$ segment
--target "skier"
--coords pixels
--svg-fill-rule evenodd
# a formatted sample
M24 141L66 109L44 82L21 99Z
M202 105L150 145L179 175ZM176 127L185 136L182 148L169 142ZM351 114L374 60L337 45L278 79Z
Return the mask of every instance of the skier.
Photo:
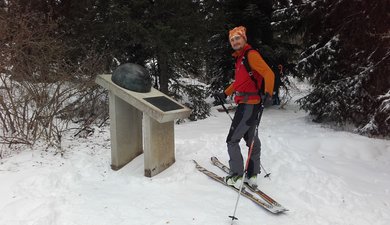
M231 46L235 51L233 54L236 60L235 67L235 80L224 92L215 94L217 97L223 100L230 95L235 94L234 101L238 105L226 140L228 153L230 158L229 162L231 174L225 178L225 182L229 185L239 189L241 184L244 171L243 159L239 144L240 141L243 137L248 148L252 142L252 138L254 138L254 144L250 158L248 169L244 181L250 185L256 187L257 185L257 176L260 172L260 151L261 145L258 135L254 136L257 122L257 115L261 109L260 103L261 99L259 90L262 86L262 82L264 82L264 90L265 96L263 102L268 98L272 97L275 76L258 51L253 49L247 42L246 27L240 26L229 31L229 39ZM248 71L248 61L251 71Z
M283 75L283 67L280 63L278 66L278 72L273 74L275 75L275 78L274 90L273 95L273 105L280 105L279 90L281 85L282 87L283 83L281 79L281 78Z

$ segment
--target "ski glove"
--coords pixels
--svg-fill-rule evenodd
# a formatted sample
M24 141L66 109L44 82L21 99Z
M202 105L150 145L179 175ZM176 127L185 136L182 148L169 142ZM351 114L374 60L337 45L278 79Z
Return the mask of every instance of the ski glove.
M268 102L269 104L272 100L272 98L271 98L269 93L267 91L265 94L261 96L262 101L263 105L267 105Z
M227 95L223 92L219 92L221 93L214 93L214 97L216 101L222 103L220 104L225 104L226 102Z

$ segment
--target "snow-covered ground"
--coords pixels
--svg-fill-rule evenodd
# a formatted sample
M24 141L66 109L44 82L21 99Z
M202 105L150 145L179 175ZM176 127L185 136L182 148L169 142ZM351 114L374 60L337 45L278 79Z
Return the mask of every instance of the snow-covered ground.
M160 174L152 178L143 177L143 154L117 172L110 170L110 148L109 127L96 128L93 136L86 138L73 138L71 133L63 142L64 156L54 155L54 150L44 151L38 147L34 149L27 149L13 156L0 160L0 225L188 225L220 225L231 224L228 216L233 214L237 193L217 183L196 170L192 160L196 160L203 166L221 175L221 171L213 167L209 162L210 156L216 156L226 164L228 159L225 140L230 124L229 117L213 108L212 116L205 120L175 125L176 149L176 163ZM273 215L244 198L240 199L236 216L240 219L236 224L245 225L261 224L266 225L318 225L322 224L337 225L390 225L390 141L369 138L350 133L332 130L311 122L305 113L298 110L296 104L292 103L283 109L267 108L264 113L260 129L260 137L262 141L262 162L267 171L271 173L271 180L263 178L259 180L259 187L291 211L281 215ZM248 151L242 141L243 153Z

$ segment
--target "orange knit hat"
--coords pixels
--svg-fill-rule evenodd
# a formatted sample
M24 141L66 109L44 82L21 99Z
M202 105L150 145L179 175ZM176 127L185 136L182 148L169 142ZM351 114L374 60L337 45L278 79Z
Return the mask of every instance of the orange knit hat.
M246 28L243 26L239 26L237 27L236 27L229 31L229 40L234 36L238 35L242 36L245 40L245 41L247 40L246 33Z

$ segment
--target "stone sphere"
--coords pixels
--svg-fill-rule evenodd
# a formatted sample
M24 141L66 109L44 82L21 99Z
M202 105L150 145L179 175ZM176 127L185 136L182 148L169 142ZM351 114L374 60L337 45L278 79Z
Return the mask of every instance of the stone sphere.
M132 91L145 93L151 91L152 81L148 71L143 67L139 65L131 63L127 63L119 66L113 73L112 78L111 78L114 83L121 87Z

